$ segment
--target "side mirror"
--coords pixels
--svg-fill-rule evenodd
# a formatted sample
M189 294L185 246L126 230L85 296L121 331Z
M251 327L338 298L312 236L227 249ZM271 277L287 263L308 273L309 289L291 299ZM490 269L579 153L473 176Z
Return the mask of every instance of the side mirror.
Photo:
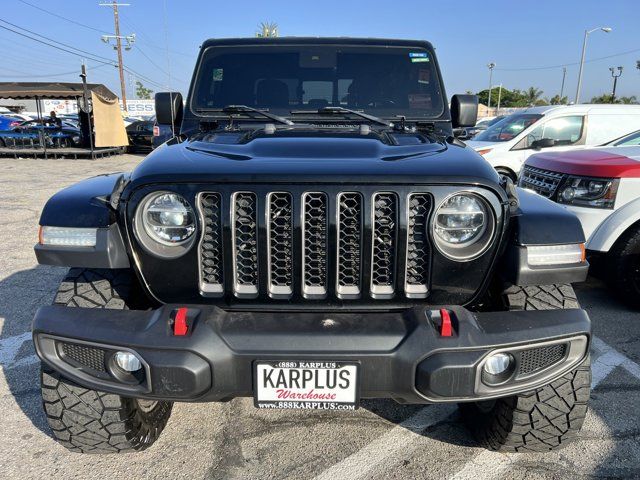
M177 134L181 124L183 115L183 100L182 95L178 92L160 92L155 94L155 98L156 120L158 124L167 125L171 126L174 134Z
M535 150L539 150L543 148L547 148L555 146L556 142L554 139L547 138L543 138L538 140L533 141L530 145L530 149L531 148Z
M466 127L470 127L475 126L477 120L478 108L478 97L475 95L464 95L458 94L452 96L450 111L451 109L452 123L453 128Z

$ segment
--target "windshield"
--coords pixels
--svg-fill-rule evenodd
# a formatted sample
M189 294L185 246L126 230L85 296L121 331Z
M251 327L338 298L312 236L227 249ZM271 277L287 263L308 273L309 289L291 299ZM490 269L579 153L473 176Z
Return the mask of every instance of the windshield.
M231 105L244 105L286 116L293 110L316 110L327 107L340 107L358 110L380 117L392 117L403 115L409 118L437 117L443 112L443 96L432 53L426 49L401 47L262 45L243 47L211 47L205 52L197 74L197 80L192 97L191 106L194 111L219 108Z
M511 140L528 127L540 119L543 116L539 114L512 114L492 125L474 138L473 141L498 142L503 142Z
M621 138L610 143L610 145L619 146L640 146L640 130L631 134Z

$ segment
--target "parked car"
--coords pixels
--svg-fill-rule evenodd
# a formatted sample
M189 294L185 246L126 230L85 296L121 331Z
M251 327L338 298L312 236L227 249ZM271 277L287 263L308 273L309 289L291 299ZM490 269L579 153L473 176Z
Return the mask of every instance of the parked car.
M152 150L152 146L154 123L153 121L136 121L127 126L126 129L129 142L127 149L130 152L146 151L147 152Z
M23 121L20 117L14 115L4 114L0 116L0 131L4 131L9 130L14 127L18 125Z
M571 284L585 280L584 235L575 215L552 202L505 182L481 156L452 137L452 128L475 124L478 104L475 95L454 95L449 107L433 46L425 41L333 38L249 38L205 41L200 50L187 103L179 93L156 93L157 122L176 127L176 136L148 155L132 172L98 176L69 187L49 199L42 212L36 253L39 263L72 267L60 286L53 306L41 306L33 320L33 340L43 364L40 389L53 437L72 451L98 453L136 451L151 446L166 426L174 402L227 401L236 397L252 397L256 408L319 409L339 413L356 409L363 398L389 398L404 405L457 402L465 421L488 449L549 451L575 438L586 415L590 386L589 347L591 332L588 314L580 308Z
M640 131L614 141L606 147L565 152L546 152L533 155L526 161L519 183L522 186L563 205L580 219L586 238L586 248L590 258L596 260L601 267L608 285L628 303L640 308Z
M640 128L640 105L609 105L582 104L567 106L546 106L530 108L504 118L476 136L468 144L482 155L500 173L509 177L515 181L523 163L532 154L543 149L547 151L564 151L597 146L610 141Z
M70 123L63 120L61 126L51 123L45 119L39 120L20 121L9 130L5 131L0 131L0 143L6 146L27 147L41 146L43 141L50 147L73 147L81 145L81 131Z
M485 130L490 126L506 117L504 115L495 117L485 118L478 121L475 126L456 129L454 130L454 134L457 138L461 140L466 141L473 139L476 135Z

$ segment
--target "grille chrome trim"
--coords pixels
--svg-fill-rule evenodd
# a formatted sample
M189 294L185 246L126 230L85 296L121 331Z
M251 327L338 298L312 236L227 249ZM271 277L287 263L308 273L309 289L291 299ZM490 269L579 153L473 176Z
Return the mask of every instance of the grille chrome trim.
M396 287L398 242L398 205L399 201L396 192L377 192L372 195L371 208L371 237L372 241L371 254L371 278L370 293L372 298L381 299L388 299L394 296ZM384 219L382 209L388 209L387 216L392 217L387 220ZM377 200L386 196L387 202L378 204Z
M519 183L521 187L532 190L537 193L548 198L553 197L557 190L565 175L566 174L559 173L525 165L523 169L522 175Z
M339 192L336 199L336 295L343 299L360 299L362 287L362 271L363 225L364 211L363 198L361 192ZM344 218L344 210L355 210L355 214L348 218ZM346 205L342 202L347 201L354 202L352 206ZM349 225L342 224L349 219L354 221ZM353 246L355 241L357 248L348 248ZM346 237L350 237L351 245Z
M224 293L224 276L223 261L224 255L222 225L222 215L223 209L221 193L213 192L202 192L198 194L196 201L198 208L198 212L203 230L198 246L199 274L199 288L202 295L208 297L221 297ZM203 201L208 197L212 197L217 204L211 206L212 210L211 215L205 215L205 211L206 207ZM211 276L215 278L205 279L207 258L209 258L215 264L210 266L215 269ZM216 280L215 282L207 281L208 280ZM206 250L207 255L205 255L205 246ZM210 241L207 241L209 236Z
M433 206L433 202L430 193L411 193L407 195L406 210L407 239L405 265L405 277L404 290L407 298L426 298L429 291L429 283L432 249L429 240L429 221ZM412 215L414 208L413 199L422 202L414 205L419 211Z
M240 298L254 298L258 296L258 236L257 219L258 199L255 192L240 191L232 193L231 202L231 229L233 256L233 274L234 294ZM253 202L253 206L239 206L238 201L244 197ZM241 254L249 259L239 269L239 259ZM248 210L242 216L238 216L239 207ZM238 234L239 227L243 227L242 238ZM241 282L240 275L246 277Z
M303 192L301 200L302 265L302 293L305 298L314 299L322 299L326 297L328 289L327 282L328 236L328 214L329 210L327 193L322 192ZM311 216L310 209L316 209L318 221L310 224Z
M268 287L269 295L273 298L289 298L293 293L293 266L294 262L293 241L293 214L294 204L292 194L288 192L268 192L265 213L266 214L268 278ZM278 248L275 243L282 243L284 248ZM275 276L280 276L279 281L275 281ZM271 217L275 212L278 218ZM279 209L276 213L273 208ZM276 259L276 255L282 257Z

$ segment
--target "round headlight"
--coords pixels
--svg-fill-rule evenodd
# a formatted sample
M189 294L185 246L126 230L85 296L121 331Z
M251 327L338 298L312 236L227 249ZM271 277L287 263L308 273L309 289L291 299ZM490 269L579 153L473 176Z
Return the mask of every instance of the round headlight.
M180 245L186 242L195 231L195 216L191 207L183 197L174 193L164 192L160 192L151 195L144 200L142 207L142 222L146 233L154 240L163 245L170 246Z
M432 222L433 235L436 246L446 257L460 261L469 260L478 256L487 248L490 243L494 227L493 215L485 200L476 194L464 192L452 195L443 201L437 210Z

